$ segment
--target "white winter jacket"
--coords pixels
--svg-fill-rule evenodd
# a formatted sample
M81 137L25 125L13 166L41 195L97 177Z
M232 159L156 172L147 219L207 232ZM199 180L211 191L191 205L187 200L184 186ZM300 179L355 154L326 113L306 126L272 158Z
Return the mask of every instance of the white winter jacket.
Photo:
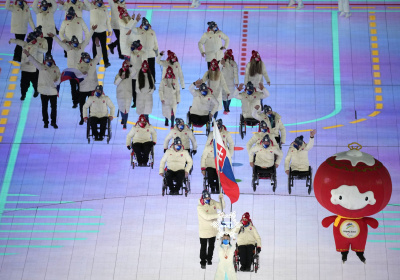
M213 227L212 228L212 223L217 220L218 216L217 209L222 211L225 207L225 203L224 198L221 199L222 203L216 201L212 199L210 200L210 204L203 203L203 199L200 197L197 208L199 224L199 238L211 238L216 236L219 230Z
M156 52L158 52L158 43L155 31L154 30L150 28L146 31L140 27L137 27L132 29L133 34L134 32L134 37L133 41L138 40L140 40L140 42L143 47L143 49L142 49L145 53L146 54L146 58L153 58L156 56Z
M231 135L227 130L225 126L222 126L224 127L220 130L220 134L222 139L225 144L225 146L228 146L229 153L230 157L233 157L234 151L234 146L235 148L234 142ZM207 141L207 143L210 143L213 139L213 135L211 132L208 136ZM217 127L216 129L218 129Z
M64 20L61 25L59 32L60 39L63 41L63 40L70 41L73 35L75 35L80 43L84 42L83 41L83 32L85 36L85 41L90 35L89 30L86 24L83 19L79 17L75 17L74 19L70 20Z
M236 89L232 97L241 100L242 106L242 114L244 118L253 118L252 113L252 111L256 105L260 105L260 100L269 97L269 93L268 91L264 86L263 91L256 87L256 91L252 93L254 94L248 95L246 91L240 93L238 89Z
M213 94L217 99L219 103L218 111L222 109L223 102L222 94L222 90L224 90L227 94L227 95L231 94L231 93L225 81L224 76L221 72L220 74L220 78L219 79L214 81L209 79L208 76L209 71L206 71L202 79L203 82L207 83L207 86L212 89L213 93Z
M85 5L89 8L90 12L90 26L97 25L97 30L96 28L95 33L101 33L107 31L112 32L111 24L108 10L104 3L101 7L99 7L93 3L89 3L88 0L83 0L85 1Z
M39 45L37 42L36 44L28 43L25 41L17 39L10 39L10 42L16 44L29 51L30 55L31 56L35 57L36 60L40 60L43 59L43 54L38 51L39 49ZM30 72L36 72L37 68L36 67L28 58L25 54L26 53L22 52L21 63L21 71Z
M95 117L99 118L111 116L114 116L115 112L115 107L110 98L103 93L100 97L94 96L96 95L89 96L89 98L87 99L85 104L84 104L82 112L83 118L87 118L88 117L87 112L89 107L90 109L90 117ZM111 108L110 109L110 113L108 113L108 109L107 107Z
M38 87L37 88L39 93L46 95L53 96L58 94L57 89L57 85L61 84L60 83L61 74L59 68L55 65L54 64L50 67L38 61L32 56L30 55L28 58L36 67L39 71L38 83Z
M57 8L57 3L53 0L49 0L51 1L47 2L52 4L53 5L46 10L47 11L42 11L38 6L38 0L34 0L33 4L32 5L32 10L36 13L37 17L36 24L37 22L37 26L41 25L42 27L43 36L46 37L48 33L51 33L56 34L56 30L54 18L54 13L56 12Z
M242 226L238 228L237 242L238 246L245 245L255 245L255 243L257 243L257 247L262 247L261 243L261 239L259 234L255 226L251 223L246 227L242 225Z
M201 170L205 170L207 168L211 168L216 169L215 165L214 146L212 142L207 139L207 141L202 154L201 161ZM227 153L227 155L230 161L231 161L231 157L230 153Z
M192 105L190 109L190 113L196 115L202 116L209 115L210 112L213 115L217 112L219 104L218 100L215 97L209 90L207 95L205 96L202 95L199 90L198 91L192 83L189 88L190 93L194 96L193 100Z
M119 18L118 20L120 32L120 42L121 54L126 56L130 56L131 54L131 45L134 40L134 34L131 29L135 28L135 26L137 23L137 21L133 19L129 20L127 23L123 20ZM132 32L128 35L126 34L130 31Z
M157 141L157 135L155 130L153 126L147 123L145 127L143 128L142 128L138 125L134 125L131 129L127 136L126 141L126 146L130 146L131 142L134 143L139 143L152 142L156 143Z
M237 63L233 60L228 59L230 60L226 60L225 64L226 65L221 67L221 71L224 77L227 86L231 94L233 93L237 85L239 84L238 69ZM222 97L225 102L229 99L228 94L223 88L222 91Z
M136 97L136 113L140 115L143 114L147 114L147 115L152 113L153 103L153 93L155 89L154 78L153 81L153 85L154 85L152 89L150 89L150 86L148 82L148 74L151 72L149 71L146 73L144 73L145 77L145 86L141 89L139 89L139 81L137 80L135 85ZM129 68L132 69L133 67Z
M130 69L134 74L132 79L137 79L137 76L141 68L143 61L147 59L146 56L145 52L136 50L133 50L135 51L129 53L130 55L130 65L132 66Z
M244 83L247 84L250 80L253 84L253 85L258 87L258 86L260 82L263 83L263 76L267 82L267 83L270 82L270 81L265 65L263 61L259 61L262 63L262 74L257 74L254 76L250 76L249 73L250 67L250 63L251 62L247 63L245 73L245 79Z
M19 5L15 4L15 1L12 6L9 1L11 0L6 0L5 7L8 10L12 12L11 21L11 31L9 32L16 34L27 34L28 28L28 22L31 27L32 31L33 29L34 31L35 27L32 17L29 7L29 6L25 1L24 6L22 10Z
M99 63L102 57L102 55L101 46L97 46L99 47L96 47L97 53L96 57L93 59L88 63L83 62L83 61L78 63L77 69L82 72L82 73L87 72L87 76L80 84L80 92L86 92L93 91L96 87L98 84L97 72L96 69L97 63Z
M193 164L193 161L189 154L187 150L182 149L179 151L175 151L174 147L170 147L164 154L160 162L159 173L162 174L164 173L165 163L167 166L168 170L177 171L181 170L185 170L185 172L189 172Z
M224 54L224 51L220 49L222 46L226 49L228 49L229 45L229 37L222 32L223 31L218 30L217 32L211 31L205 32L198 43L198 47L200 52L201 53L205 52L206 56L206 61L209 62L215 59L219 61L223 58ZM224 40L224 45L222 45L222 43L221 39ZM204 44L204 49L203 47Z
M36 42L37 47L37 51L42 54L46 53L48 50L48 44L46 39L42 37L39 37L35 40L37 40L37 44Z
M94 30L92 30L89 35L88 37L87 35L84 42L79 44L76 48L69 44L70 43L65 43L63 42L56 36L53 37L56 42L67 52L67 67L69 68L73 68L78 69L78 65L81 58L81 53L86 51L85 50L86 47L89 43Z
M308 144L304 142L302 146L301 146L298 151L295 147L294 149L293 142L290 146L287 155L285 159L285 171L289 171L290 166L294 171L308 171L309 169L308 151L311 150L314 144L314 138L310 138L310 140Z
M186 88L185 87L184 77L183 74L180 63L178 62L174 62L174 64L171 64L169 61L165 60L161 60L161 55L159 55L156 59L156 63L157 63L163 67L162 73L161 77L164 78L166 74L166 71L169 65L173 70L174 74L179 81L182 89Z
M230 280L236 280L237 276L234 268L233 259L235 249L232 245L228 245L222 244L216 247L218 248L219 261L216 273L214 279L215 280L225 280L226 278Z
M278 146L272 145L271 145L267 148L265 148L261 145L257 144L256 146L252 147L248 153L249 155L249 163L253 162L253 156L256 155L255 164L256 165L262 167L268 167L266 168L272 167L275 163L275 159L274 155L277 155L276 164L278 164L279 165L281 161L283 156L282 152L279 148Z
M174 113L174 115L176 115L177 105L180 101L180 88L177 80L175 79L169 79L163 78L160 83L159 88L159 95L160 101L164 101L164 103L162 103L162 113L165 118L171 118L171 109Z
M71 6L72 7L73 7L76 14L79 18L82 18L82 11L84 10L89 11L89 8L82 2L78 0L75 4L74 4L68 0L66 3L65 1L63 5L60 4L60 5L59 9L65 11L64 14L64 19L66 16L67 12Z
M270 135L274 137L279 137L279 133L280 131L281 138L281 142L283 145L286 141L286 130L281 119L281 117L278 113L274 112L271 113L275 115L275 126L272 128L269 117L262 111L259 111L253 108L252 114L253 118L254 118L260 121L263 120L266 122L270 130Z
M129 113L130 109L130 105L132 101L132 72L130 72L130 76L123 79L121 77L118 72L113 83L117 86L116 91L117 102L119 110L123 113Z
M250 151L254 144L257 144L261 142L264 137L264 136L268 135L270 136L270 140L272 141L274 146L278 146L278 144L276 141L275 137L271 136L268 132L256 132L250 139L247 143L246 146L247 151Z
M118 7L126 8L126 4L125 2L121 3L119 0L116 4L113 0L109 0L108 2L110 6L111 10L111 25L112 29L120 30L119 23L119 14Z
M164 149L168 149L170 139L174 139L179 136L181 140L184 147L184 149L190 149L190 140L192 143L192 148L193 150L197 150L197 143L192 131L191 130L186 124L181 132L175 125L174 128L170 130L169 134L166 137L164 141Z

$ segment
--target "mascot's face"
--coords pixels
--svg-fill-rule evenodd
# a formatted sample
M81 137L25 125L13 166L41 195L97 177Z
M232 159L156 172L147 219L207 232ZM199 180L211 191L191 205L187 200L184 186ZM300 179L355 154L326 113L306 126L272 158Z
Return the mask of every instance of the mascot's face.
M314 181L314 192L319 203L328 210L338 215L351 218L355 218L367 216L375 214L382 210L388 203L390 199L392 191L392 185L390 176L387 170L383 164L369 155L356 150L340 153L329 158L321 164L316 173Z

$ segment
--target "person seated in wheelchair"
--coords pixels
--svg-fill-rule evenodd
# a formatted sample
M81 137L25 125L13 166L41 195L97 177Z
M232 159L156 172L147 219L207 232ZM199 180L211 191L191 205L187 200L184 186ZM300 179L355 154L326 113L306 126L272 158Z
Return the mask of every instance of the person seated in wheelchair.
M250 80L246 85L240 84L236 90L231 98L235 98L241 100L242 104L242 115L244 119L253 119L252 111L255 106L260 104L260 100L266 98L270 95L268 91L263 85L264 84L260 83L259 84L257 89ZM242 92L243 88L245 90Z
M157 134L154 128L148 121L144 114L142 114L136 123L131 129L127 136L126 141L126 145L128 150L132 149L131 148L131 144L132 142L132 147L137 159L139 166L146 166L149 159L149 154L153 147L156 143L157 139Z
M283 154L279 147L274 145L269 136L270 135L265 135L261 142L257 145L253 147L248 151L249 157L250 166L254 168L254 174L259 174L274 173L274 167L278 168L283 156ZM277 156L276 161L275 160L275 155ZM253 163L254 157L255 154L255 160Z
M262 120L260 123L260 131L255 133L254 134L251 139L247 142L246 147L248 151L256 144L260 143L260 142L264 137L265 135L269 135L270 138L274 146L278 146L278 143L277 143L275 138L271 137L270 133L269 132L269 128L266 122Z
M316 133L315 129L310 132L310 138L309 143L304 142L302 135L296 138L291 144L285 159L285 171L288 176L290 168L292 169L292 172L304 172L309 170L309 166L308 151L311 150L314 144L314 137Z
M223 237L221 239L221 244L219 247L218 253L219 257L219 261L216 273L214 279L215 280L223 280L227 279L232 280L236 280L237 278L233 262L234 252L235 254L235 248L231 245L230 240L231 239L229 234L228 233L224 233Z
M247 212L242 215L242 217L238 229L237 241L239 253L241 267L240 268L241 271L251 271L251 266L253 262L253 257L255 253L256 248L257 253L261 253L261 239L256 228L252 222L250 218L250 214ZM257 248L254 247L257 243Z
M224 125L222 119L219 119L215 122L217 122L217 126L219 130L221 137L224 143L228 145L229 155L230 153L230 158L232 158L234 153L234 146L235 148L234 142L231 135ZM213 133L210 133L208 136L206 144L207 143L211 143L209 142L213 140Z
M272 111L272 107L268 105L264 105L262 111L259 111L260 105L256 105L253 110L252 112L252 116L259 121L264 120L267 124L270 130L270 135L273 136L278 144L285 144L286 140L286 130L283 123L280 115L276 112Z
M207 171L208 182L211 190L212 195L213 194L219 193L219 182L215 164L214 148L213 139L210 140L212 141L207 141L201 158L201 171L204 177L205 176ZM231 158L229 152L227 155L231 162Z
M193 154L194 156L197 152L197 143L195 138L191 129L187 126L182 118L176 118L175 120L175 124L174 128L170 130L169 134L166 137L164 141L164 154L168 148L170 140L175 138L178 137L182 140L183 144L183 145L188 152L190 152L190 142L191 140L193 150Z
M189 86L189 91L193 96L193 100L192 105L189 110L189 122L195 125L203 126L207 123L209 123L215 113L218 111L219 103L215 96L213 94L212 90L204 83L203 84L201 78Z
M110 98L104 94L102 85L97 85L95 90L92 94L87 100L83 107L83 117L85 122L87 122L88 116L88 110L90 107L90 126L94 137L96 141L102 141L105 136L106 127L108 119L112 120L115 112L115 107ZM98 131L97 124L100 124L100 131ZM108 112L108 108L110 109L110 113Z
M179 137L176 137L173 144L171 146L164 154L161 160L160 165L159 172L160 176L165 176L167 185L170 189L170 194L175 195L179 194L179 191L182 187L184 179L188 177L191 168L193 164L192 159L189 154L184 148L182 141ZM164 173L164 169L166 163L168 169L165 175ZM177 184L174 187L173 181Z

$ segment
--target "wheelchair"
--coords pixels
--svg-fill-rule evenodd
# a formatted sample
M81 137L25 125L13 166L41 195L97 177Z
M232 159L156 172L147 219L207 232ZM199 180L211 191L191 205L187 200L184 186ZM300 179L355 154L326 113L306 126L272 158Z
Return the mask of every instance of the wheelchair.
M132 141L130 147L131 145L130 162L133 170L136 167L138 167L138 163L135 152L134 152L133 148L133 144ZM147 164L147 167L151 167L151 169L153 169L154 163L154 146L153 146L150 152L149 156L149 160Z
M206 126L206 131L205 135L208 136L210 132L211 128L211 120L204 124L198 124L192 123L191 119L190 118L190 110L187 114L187 118L186 123L187 123L189 127L192 131L194 134L194 127L198 128L202 128L205 124ZM198 135L204 135L202 134L195 134Z
M274 164L272 169L267 169L264 171L260 172L256 172L256 168L254 164L252 178L252 183L253 191L255 192L259 184L259 180L262 179L270 179L271 181L272 188L273 192L275 192L277 185L277 183L276 168Z
M259 253L257 253L257 244L256 242L253 252L253 259L251 271L257 273L258 269L259 269ZM236 244L236 248L234 253L233 262L235 270L236 273L239 269L240 264L240 260L239 251L237 243Z
M181 187L179 195L185 195L186 198L188 194L189 193L191 192L190 184L190 180L189 177L185 177L184 179L182 189ZM166 177L166 173L168 169L166 167L164 170L164 173L162 185L162 196L166 195L170 195L170 191L169 193ZM176 185L176 183L174 180L174 185Z
M239 133L240 131L241 138L243 139L246 134L246 126L250 126L253 127L257 125L259 125L260 122L257 120L253 118L244 118L242 114L240 114Z
M290 167L289 171L288 180L288 191L290 195L291 193L291 189L294 185L294 179L301 180L306 180L306 187L308 188L308 192L309 196L311 194L312 186L312 169L309 165L309 170L307 171L293 171Z
M106 135L105 135L107 139L107 143L108 145L112 136L112 132L111 121L108 117L106 127ZM90 120L91 118L89 117L87 121L87 131L86 135L88 142L89 145L90 143L90 138L95 136L93 134L93 133L91 134L92 130L91 132ZM98 124L97 126L99 130L100 125Z

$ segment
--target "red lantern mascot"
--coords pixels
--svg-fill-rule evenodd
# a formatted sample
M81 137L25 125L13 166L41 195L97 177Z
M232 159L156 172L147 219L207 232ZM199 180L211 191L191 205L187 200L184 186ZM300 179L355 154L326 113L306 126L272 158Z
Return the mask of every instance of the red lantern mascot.
M364 253L368 232L368 227L377 228L379 224L377 220L367 216L375 214L382 210L388 203L390 199L392 191L392 183L389 173L383 164L372 156L360 151L361 145L356 143L349 144L350 151L342 152L334 155L321 164L316 173L314 181L314 189L315 195L319 203L328 210L338 215L323 218L322 225L328 228L333 222L333 232L337 251L341 252L343 264L347 259L350 247L355 251L360 260L365 263ZM351 145L358 144L357 148Z

